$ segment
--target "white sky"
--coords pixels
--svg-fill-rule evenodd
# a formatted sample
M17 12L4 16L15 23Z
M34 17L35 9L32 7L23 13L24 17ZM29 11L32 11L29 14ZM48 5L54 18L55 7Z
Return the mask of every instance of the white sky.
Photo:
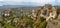
M1 1L9 1L20 2L32 2L41 3L45 3L54 2L56 0L0 0Z
M17 2L32 2L37 3L48 4L46 3L55 4L56 2L60 3L60 0L0 0L0 1L4 1L4 2L8 1Z

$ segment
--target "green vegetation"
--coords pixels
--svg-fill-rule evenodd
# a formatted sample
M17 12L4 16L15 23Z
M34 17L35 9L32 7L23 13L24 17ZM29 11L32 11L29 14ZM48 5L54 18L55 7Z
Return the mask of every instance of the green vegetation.
M45 28L46 26L46 22L43 18L35 20L36 21L32 20L32 18L27 16L26 14L26 16L22 15L23 16L18 15L20 16L18 17L16 17L16 14L14 18L12 14L12 16L8 16L3 18L2 20L0 17L0 23L2 24L1 27L3 25L4 28L34 28L36 25L37 28ZM15 19L19 22L17 22L17 23L13 21ZM10 22L7 21L11 20ZM16 18L18 18L17 20ZM38 18L38 17L37 16L37 18ZM3 22L4 22L4 23L3 24ZM39 24L41 25L38 25ZM40 27L38 27L38 26L39 26Z

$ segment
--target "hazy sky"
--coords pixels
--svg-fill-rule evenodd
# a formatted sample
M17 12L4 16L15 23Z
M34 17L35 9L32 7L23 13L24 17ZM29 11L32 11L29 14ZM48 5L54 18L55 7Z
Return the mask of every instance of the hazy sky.
M56 5L60 5L60 0L0 0L0 6L3 5L40 5L49 4Z

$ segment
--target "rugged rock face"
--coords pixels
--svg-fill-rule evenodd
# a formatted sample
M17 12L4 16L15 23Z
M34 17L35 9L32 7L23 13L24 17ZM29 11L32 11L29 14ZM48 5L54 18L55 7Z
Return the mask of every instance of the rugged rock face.
M43 6L43 7L36 10L32 10L31 14L28 15L27 13L25 14L25 12L22 12L22 14L20 12L21 16L20 15L17 17L17 12L15 13L12 10L5 10L5 11L3 11L3 13L2 13L2 18L0 19L1 20L0 22L2 24L2 23L6 25L10 25L15 27L19 27L19 28L60 28L60 14L59 14L59 10L56 10L56 8L50 5L47 6ZM4 27L5 28L6 26ZM58 12L57 12L58 11ZM2 20L1 19L2 19ZM1 27L0 28L1 28Z
M46 28L60 28L60 13L57 18L57 19L50 21L48 21L47 26Z
M48 7L44 7L43 10L41 10L41 15L42 15L42 17L45 17L46 18L47 24L46 28L60 28L60 21L59 20L60 20L60 14L59 13L60 11L58 10L55 7L51 6L51 7L48 6ZM47 11L47 12L46 12ZM58 13L57 12L58 12ZM46 14L45 14L46 13Z

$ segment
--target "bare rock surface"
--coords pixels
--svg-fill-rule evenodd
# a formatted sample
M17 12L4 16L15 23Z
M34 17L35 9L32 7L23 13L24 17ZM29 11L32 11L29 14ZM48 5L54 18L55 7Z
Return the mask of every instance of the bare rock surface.
M60 14L59 14L57 19L56 19L52 21L48 21L46 28L60 28Z

